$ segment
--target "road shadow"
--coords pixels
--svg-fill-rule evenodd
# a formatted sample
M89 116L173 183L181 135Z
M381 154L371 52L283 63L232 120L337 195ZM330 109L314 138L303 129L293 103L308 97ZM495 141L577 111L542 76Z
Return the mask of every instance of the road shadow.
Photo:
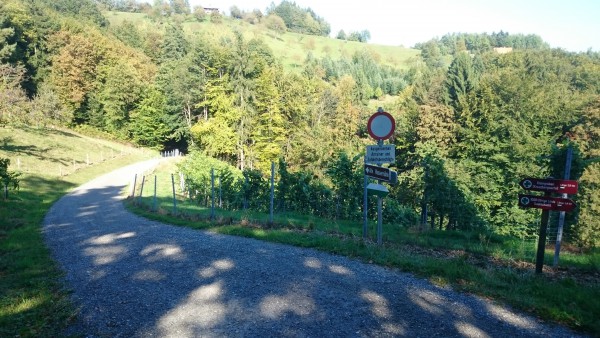
M120 192L125 186L109 186L101 189L80 189L60 200L47 216L44 229L45 238L56 259L66 272L66 283L73 291L73 300L80 309L78 318L65 334L78 334L89 336L157 336L165 337L236 336L349 337L396 336L492 337L499 336L573 336L573 332L557 327L549 327L532 318L512 314L504 308L472 296L456 293L449 289L437 287L407 274L316 251L165 225L130 214L123 207Z

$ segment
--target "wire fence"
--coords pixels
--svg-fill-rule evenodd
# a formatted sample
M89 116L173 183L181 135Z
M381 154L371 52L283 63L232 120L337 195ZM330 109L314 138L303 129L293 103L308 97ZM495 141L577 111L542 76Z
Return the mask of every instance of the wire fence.
M270 176L266 177L250 172L240 177L232 177L226 172L212 168L201 184L185 176L182 172L174 173L139 174L132 178L129 196L136 204L156 213L177 215L185 218L210 220L222 223L241 222L247 221L270 225L277 224L288 224L290 218L309 223L333 221L351 223L353 228L351 232L357 236L361 236L364 206L363 201L363 180L359 181L351 199L344 195L309 180L299 187L286 186L284 177L277 177L274 164ZM419 210L405 206L395 199L383 199L382 215L386 230L398 228L441 229L443 218L436 214L436 210L428 209L425 219ZM377 199L370 196L367 199L367 214L368 232L373 235L377 218ZM556 241L557 235L556 225L551 222L548 229L547 243L552 244ZM524 242L535 242L537 238L523 237Z

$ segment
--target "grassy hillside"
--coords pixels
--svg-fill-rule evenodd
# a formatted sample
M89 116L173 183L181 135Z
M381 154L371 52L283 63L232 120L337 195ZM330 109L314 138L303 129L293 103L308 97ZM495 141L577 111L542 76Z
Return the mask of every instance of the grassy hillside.
M53 261L44 243L40 229L45 214L53 203L72 188L113 169L150 157L152 153L117 143L94 139L68 130L56 130L42 131L37 129L0 127L0 158L11 159L10 171L18 171L22 173L19 192L10 191L8 199L0 198L0 337L35 336L60 336L61 331L76 312L68 300L68 294L59 281L61 273Z
M235 30L243 32L245 38L260 38L271 48L275 56L280 59L286 69L292 69L300 67L308 54L312 53L317 59L327 55L335 60L345 57L350 57L357 51L366 49L373 55L374 59L385 65L401 69L405 69L415 62L420 52L418 50L401 47L370 44L335 39L327 37L300 34L287 32L280 34L268 29L262 25L253 25L241 20L224 17L222 24L214 24L209 21L199 22L194 20L190 20L183 23L184 29L191 35L201 35L216 39L223 37L232 37ZM141 30L161 25L150 20L146 15L141 13L107 12L105 16L113 26L119 25L126 20L132 22Z

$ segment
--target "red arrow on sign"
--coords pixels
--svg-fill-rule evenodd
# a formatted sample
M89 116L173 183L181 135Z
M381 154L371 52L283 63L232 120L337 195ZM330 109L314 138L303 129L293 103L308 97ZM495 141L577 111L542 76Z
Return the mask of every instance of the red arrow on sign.
M526 178L519 183L522 188L526 190L548 192L571 194L576 194L578 190L578 182L574 180L547 179L546 179Z
M562 211L569 212L574 210L576 206L575 202L570 199L550 197L530 195L519 194L519 198L518 205L525 208L536 208L545 210Z

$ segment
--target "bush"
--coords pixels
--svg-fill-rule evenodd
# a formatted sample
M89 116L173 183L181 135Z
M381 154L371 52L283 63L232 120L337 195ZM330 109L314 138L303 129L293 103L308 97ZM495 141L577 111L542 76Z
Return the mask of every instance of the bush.
M0 180L2 183L2 188L6 187L7 188L11 188L16 191L19 187L20 179L20 173L12 172L7 169L10 164L10 160L6 158L0 158ZM7 198L8 196L4 195L4 198ZM5 195L8 191L6 189Z
M193 15L197 21L201 22L205 20L207 15L203 7L201 6L196 6L193 11Z
M278 33L283 33L287 31L287 27L285 23L282 18L274 14L270 14L272 15L267 16L265 20L264 21L266 27Z
M213 12L212 14L211 12L210 18L211 22L215 24L221 24L223 20L222 16L221 14L217 12Z
M385 223L390 223L402 226L403 227L409 227L416 226L419 221L419 216L416 211L411 208L401 204L397 201L393 199L385 199L385 207L382 215Z
M185 161L181 162L179 168L185 177L185 188L195 200L202 204L207 205L211 195L211 169L214 169L215 181L215 187L218 187L218 182L220 176L221 181L224 205L234 209L238 208L240 203L239 193L236 193L240 190L238 187L242 178L242 173L236 168L224 162L205 155L199 152L195 151L186 157Z

